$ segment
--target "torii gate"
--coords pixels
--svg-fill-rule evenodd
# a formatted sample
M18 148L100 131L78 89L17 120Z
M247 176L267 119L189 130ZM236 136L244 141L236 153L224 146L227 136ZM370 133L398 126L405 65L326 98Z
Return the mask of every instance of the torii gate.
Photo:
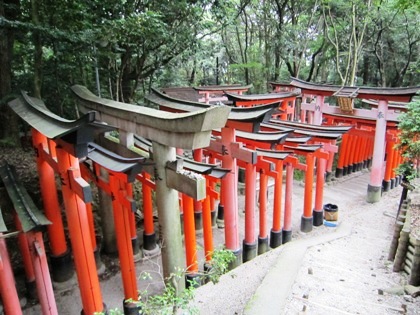
M202 224L204 243L204 252L205 256L204 269L210 266L213 252L214 252L212 226L212 210L214 207L214 198L218 198L219 194L214 190L214 183L224 177L229 170L221 168L218 164L201 163L178 156L177 160L182 160L182 166L184 170L200 174L206 178L206 197L203 201L202 216ZM198 270L197 253L195 231L194 213L192 207L194 199L187 195L181 194L182 213L183 217L186 259L186 285L191 285L193 280L197 281L193 285L200 285ZM143 199L144 230L143 237L143 254L146 256L152 256L161 251L156 242L154 228L151 189L155 190L156 186L151 180L150 175L146 172L139 174L135 177L142 183ZM139 152L142 156L152 157L152 143L144 138L134 135L135 148L136 154L130 149L117 145L118 139L114 138L110 141L101 141L101 144L115 151L124 148L124 156L138 156ZM110 139L113 136L106 136Z
M17 99L9 103L13 110L33 127L34 137L38 154L47 162L54 171L59 172L63 184L62 188L75 262L81 294L84 314L91 314L104 311L105 307L102 301L93 253L94 242L87 204L91 199L89 186L81 177L78 158L88 156L88 143L93 140L93 134L99 130L113 130L107 124L96 122L94 112L88 113L76 121L68 121L49 112L41 101L31 98L23 94L21 99ZM223 123L227 116L230 108L224 107L219 109L210 108L204 111L183 115L176 114L168 115L155 110L149 111L141 117L135 116L139 120L150 120L158 126L161 126L162 117L170 120L173 129L188 122L187 132L183 134L183 145L206 145L206 141L209 141L210 131L206 133L206 128L213 125L214 115L218 116L218 122ZM184 179L184 174L165 169L166 164L162 162L163 166L162 178L172 180L172 186L176 186L177 181ZM189 178L190 185L186 185L186 189L196 198L203 195L203 189L200 189L200 178L196 179ZM51 221L61 236L64 231L59 231L61 226L56 218L60 216L53 213ZM183 254L179 251L172 254L168 260L178 262ZM111 180L111 191L118 192L122 191L118 183ZM182 267L183 264L167 266L163 261L164 269L174 272L176 267ZM125 232L125 247L131 248L130 233ZM133 301L137 300L137 289L130 289L130 297ZM45 141L41 138L46 136L36 130L42 130L52 141ZM52 176L47 187L51 193L50 184L54 185L55 180ZM154 156L161 156L157 151L166 151L158 146ZM129 232L127 220L124 222L125 230ZM59 207L45 211L59 211ZM163 191L172 189L164 185ZM174 220L171 225L176 224L180 220ZM180 283L178 288L182 289L184 283ZM142 107L135 106L138 112ZM125 258L132 259L128 253ZM175 199L175 211L178 203ZM128 282L124 280L125 289ZM51 234L50 240L56 236ZM154 132L149 127L148 132Z
M303 95L307 94L316 96L316 103L306 104L302 104L302 110L311 110L314 114L314 124L321 124L323 113L341 113L340 107L327 106L324 102L325 96L333 96L345 98L357 98L378 100L378 108L369 110L357 109L351 108L352 115L356 116L367 117L376 119L375 137L370 180L367 190L367 201L371 204L380 200L382 191L382 175L385 146L385 139L387 120L398 117L398 112L388 110L388 101L409 102L416 93L420 90L420 86L403 88L392 88L358 87L329 85L325 85L307 82L292 77L291 85L301 89Z
M147 138L152 142L155 166L153 177L156 183L157 203L161 238L164 243L162 251L163 274L166 279L172 274L176 274L178 268L184 266L182 254L181 229L179 214L178 194L176 189L189 195L195 199L200 200L204 198L206 193L205 182L203 176L193 176L183 171L176 159L176 152L175 148L194 149L208 146L212 128L216 127L220 128L225 125L230 109L226 106L211 107L190 113L171 113L99 98L82 86L76 85L71 88L79 100L79 107L83 113L92 110L98 112L101 120L113 125L125 133L127 137L125 142L127 146L134 146L134 134ZM184 283L179 283L177 288L182 290Z
M230 102L231 100L234 106L241 107L246 107L269 104L274 102L278 102L279 104L280 113L276 115L283 120L294 120L295 116L295 108L296 98L300 96L300 92L296 90L292 91L288 91L264 94L254 94L242 95L226 92L225 93Z
M215 149L215 151L222 154L222 167L231 170L221 181L222 186L221 191L221 200L220 205L223 206L225 217L225 235L226 247L234 253L236 260L230 265L233 267L240 265L243 259L238 230L237 199L237 162L236 160L240 155L244 160L251 161L257 153L245 148L235 140L235 130L251 131L258 131L260 122L270 118L273 111L277 103L255 107L243 108L232 107L226 125L220 130L221 136ZM146 98L150 101L158 105L160 109L168 110L170 112L191 112L196 111L201 108L205 108L209 106L204 104L176 99L162 93L154 89ZM215 124L214 129L218 129ZM216 144L213 140L211 144Z
M60 211L55 192L55 182L54 171L60 175L62 191L74 260L82 302L84 314L88 315L104 311L105 307L101 295L93 250L93 245L89 223L89 211L85 204L92 200L90 187L81 177L78 158L87 156L87 143L93 140L94 132L111 130L112 128L96 121L94 112L89 113L74 121L64 119L54 114L47 109L42 101L28 96L23 92L21 97L8 103L12 110L32 127L34 146L39 158L38 163L45 172L40 174L41 192L43 197L46 216L52 223L49 232L51 251L55 254L60 249L65 252L55 258L62 263L68 263L68 255Z
M289 130L294 127L292 134L310 136L304 143L289 143L294 138L287 138L283 149L292 150L297 154L305 156L306 160L305 175L305 191L304 208L301 223L301 230L304 232L310 232L312 229L312 225L319 226L323 224L323 190L325 173L331 174L331 170L334 152L338 152L334 142L344 133L352 127L313 126L305 124L271 119L269 123L262 124L262 130ZM315 158L317 158L316 191L315 205L312 209L312 190L314 174Z
M227 101L227 97L224 95L226 90L240 95L245 92L252 88L252 84L243 86L244 85L235 84L231 85L223 85L201 86L193 87L200 95L204 95L204 97L199 99L199 102L202 102L206 104L210 104L210 102L220 102Z
M43 238L43 226L52 224L37 208L18 178L14 167L8 164L0 166L0 182L3 182L7 194L1 198L10 200L11 213L13 214L16 231L3 235L7 230L2 217L1 208L0 211L0 295L2 299L6 314L22 314L18 296L16 290L11 263L7 251L4 237L17 236L19 248L22 256L26 279L26 287L28 295L34 295L36 291L41 307L42 313L46 315L54 315L58 314L46 255ZM4 210L10 206L6 206Z

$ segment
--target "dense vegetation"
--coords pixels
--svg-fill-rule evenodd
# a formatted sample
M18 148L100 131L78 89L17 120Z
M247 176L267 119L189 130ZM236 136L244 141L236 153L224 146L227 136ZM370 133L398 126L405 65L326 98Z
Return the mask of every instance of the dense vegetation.
M76 83L84 85L102 96L126 102L138 103L151 86L224 84L235 83L254 83L253 92L266 92L268 81L287 81L291 75L305 80L350 85L395 86L418 85L420 76L420 18L420 2L416 0L300 0L212 0L178 1L122 0L118 1L40 0L0 0L0 139L14 140L17 135L17 120L7 109L6 103L20 90L25 90L45 101L50 109L65 117L74 118L75 111L68 87Z

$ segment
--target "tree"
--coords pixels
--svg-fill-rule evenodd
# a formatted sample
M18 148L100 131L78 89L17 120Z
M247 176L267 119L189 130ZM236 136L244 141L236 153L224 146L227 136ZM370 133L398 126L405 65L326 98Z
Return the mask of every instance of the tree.
M11 68L13 56L13 49L15 38L15 29L11 27L8 23L9 20L14 20L19 16L20 6L20 2L17 0L13 0L9 1L0 1L0 69L0 120L2 123L0 129L0 139L3 139L10 143L15 144L19 143L19 134L18 121L17 117L8 106L7 102L13 98L12 87L13 69Z
M330 43L334 48L335 52L335 65L336 71L339 76L341 85L355 85L356 74L358 68L358 64L362 51L366 29L370 21L370 13L372 6L372 1L353 0L341 2L324 1L322 6L324 22L326 29L325 35Z
M139 85L151 76L158 70L167 65L176 57L187 52L192 52L205 31L203 20L211 1L201 0L203 1L179 1L161 2L157 1L145 3L136 1L129 1L119 6L118 10L109 8L112 18L108 18L109 14L105 16L101 33L104 34L100 40L105 43L109 58L109 73L112 84L112 93L116 99L127 102L132 102Z
M419 45L420 37L420 23L417 12L412 9L396 9L394 2L386 2L377 8L377 13L374 17L372 23L368 28L368 33L372 34L368 39L367 48L367 52L372 54L376 60L377 70L373 69L364 69L374 74L370 80L375 82L375 72L378 73L378 85L384 86L392 86L415 85L418 78L418 72L416 76L416 72L418 68ZM365 59L368 55L369 54L365 54Z
M416 101L409 103L407 111L399 116L399 121L398 128L400 131L399 137L400 143L397 147L403 152L402 155L405 160L399 167L399 173L405 175L408 180L410 180L416 177L420 176L420 100L416 100Z

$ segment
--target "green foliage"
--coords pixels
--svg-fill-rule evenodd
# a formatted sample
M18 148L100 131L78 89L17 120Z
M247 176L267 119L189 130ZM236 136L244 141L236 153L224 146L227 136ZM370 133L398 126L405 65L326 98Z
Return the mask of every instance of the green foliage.
M177 274L172 274L166 281L166 285L163 292L161 294L150 296L145 295L146 297L138 302L143 314L153 314L168 315L187 312L187 314L198 314L197 310L189 305L190 301L194 298L194 286L190 286L181 292L178 292L177 285L180 281L184 281L185 272L180 270Z
M340 74L334 70L337 55L340 62L339 70L344 72L351 42L349 37L352 26L350 7L353 2L308 0L300 1L274 1L238 0L218 1L205 0L193 1L108 1L58 1L39 1L39 23L32 22L33 11L30 0L17 2L16 14L0 19L1 27L10 30L13 38L12 81L13 93L21 90L32 91L35 72L35 52L38 47L33 37L38 34L42 53L42 61L40 65L42 85L41 97L52 111L69 119L76 118L74 103L69 87L74 84L82 84L104 97L139 104L151 86L207 85L216 83L216 75L219 84L250 83L254 84L253 93L266 93L268 80L289 80L290 75L315 81L340 82ZM377 86L417 85L420 79L418 47L420 38L418 13L419 1L399 0L372 1L372 9L365 13L367 1L356 0L356 13L357 35L362 33L361 25L367 24L366 35L361 43L356 70L358 84ZM339 47L339 55L326 37L335 34L331 22L327 23L321 10L330 8ZM96 78L100 84L97 91Z
M229 271L229 267L231 263L235 260L235 256L232 251L222 248L214 251L213 253L210 268L206 275L209 280L214 283L217 283L222 275Z
M407 112L400 115L398 128L400 132L399 136L400 142L396 147L402 151L402 155L405 160L398 168L398 173L405 175L408 180L412 179L417 176L416 169L416 164L420 159L420 100L416 100L408 104L408 108Z
M147 290L141 292L141 299L137 301L126 300L127 303L136 303L140 308L142 314L151 315L157 314L161 315L188 314L190 315L199 314L198 309L189 303L194 299L195 290L198 284L193 282L185 289L179 293L178 289L180 281L185 281L186 270L180 270L175 273L171 274L169 278L164 281L165 285L163 293L155 295L149 295ZM229 265L235 258L234 254L230 251L223 248L214 251L213 254L210 269L207 273L200 275L207 278L214 283L218 282L220 277L229 270ZM139 276L143 280L153 280L152 276L149 272L145 271ZM117 308L108 311L109 314L116 315L124 314ZM101 315L103 314L94 314Z

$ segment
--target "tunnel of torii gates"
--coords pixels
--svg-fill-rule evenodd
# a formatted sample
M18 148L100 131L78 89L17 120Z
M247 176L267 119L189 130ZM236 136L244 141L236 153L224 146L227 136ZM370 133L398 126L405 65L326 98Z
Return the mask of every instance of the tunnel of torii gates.
M367 189L367 201L371 203L378 202L383 191L387 191L396 186L401 177L396 174L395 169L402 161L401 152L394 147L398 142L397 118L400 113L406 111L406 105L418 91L420 87L386 88L342 86L326 85L306 82L292 77L291 83L281 83L271 82L273 93L266 94L244 95L226 90L225 95L234 106L254 106L258 104L264 104L278 97L284 97L282 108L283 114L279 118L283 120L295 120L312 125L346 125L354 127L342 137L339 157L335 177L341 177L367 166L371 169L370 182ZM362 99L369 109L354 108L353 101L357 98ZM339 106L332 106L324 102L326 97L335 97ZM296 106L293 97L297 92L302 100L298 109ZM202 87L199 91L207 96L217 88L210 89ZM370 159L363 159L363 157L370 154ZM327 171L327 180L331 175ZM211 97L206 101L212 103Z
M84 313L91 314L104 310L97 276L98 254L91 207L91 196L89 182L95 183L112 206L107 220L114 221L125 299L134 302L139 299L135 278L134 255L138 252L132 185L135 178L142 183L144 220L143 253L154 252L157 248L153 219L151 191L155 189L159 224L159 236L166 246L161 249L164 276L168 276L181 266L187 266L187 279L194 279L198 272L195 238L195 229L203 229L206 264L210 264L213 245L211 228L215 221L215 206L218 199L218 222L224 224L226 248L233 251L236 257L233 267L291 239L292 192L293 172L295 168L305 170L305 183L312 183L316 174L315 203L312 207L313 185L306 184L301 228L305 233L322 223L322 196L325 174L331 175L334 155L337 151L337 140L347 141L345 154L340 154L336 174L343 167L342 175L368 165L375 147L376 133L371 119L335 114L330 126L286 121L296 119L295 99L298 94L290 91L261 95L258 101L246 95L244 104L233 104L242 107L212 106L172 98L155 90L147 99L159 106L160 111L98 98L82 86L73 86L73 91L78 99L80 110L86 115L75 121L68 121L51 113L42 102L24 94L9 104L18 115L32 126L34 148L36 153L46 218L52 222L48 227L52 274L55 281L66 281L73 273L69 265L71 254L66 242L56 191L50 188L55 186L54 173L59 174L76 270ZM245 230L242 248L239 241L237 193L238 184L237 179L238 167L245 169ZM269 238L267 228L267 177L274 179L273 223ZM259 230L256 236L256 174L259 173ZM185 263L183 257L181 230L179 216L181 210L184 222ZM180 157L182 149L193 150L195 162ZM392 100L406 101L412 90L397 90L406 98L396 98L394 89ZM137 308L136 303L124 302L124 312L129 313ZM283 170L286 171L284 199L284 211L281 210ZM114 139L106 132L116 128L120 139ZM388 153L392 152L394 166L399 156L391 146ZM238 96L225 91L225 95L231 100ZM247 90L240 87L230 90L238 93ZM296 156L304 156L306 164L299 161ZM215 188L218 181L222 184L219 193ZM364 149L356 150L361 139ZM317 117L315 106L313 117ZM323 121L318 118L310 122ZM383 98L381 93L379 107Z
M344 123L354 125L358 130L357 134L350 134L342 140L342 155L350 155L363 149L363 131L367 130L374 133L373 154L370 169L370 181L367 188L367 202L373 203L379 201L383 190L388 190L395 185L395 167L401 163L401 153L394 149L394 145L398 142L397 118L400 113L405 110L401 103L394 105L389 102L410 102L413 96L420 90L420 86L412 87L392 88L358 87L315 84L292 78L291 85L300 89L303 96L315 98L315 102L301 104L301 121L321 125L324 120L327 125ZM354 108L352 100L357 98L367 100L367 104L372 106L370 110ZM336 176L340 177L346 171L357 166L357 164L344 164L342 159L343 164L337 165ZM337 98L339 106L334 107L324 102L325 97L333 96ZM386 168L383 167L386 156Z

